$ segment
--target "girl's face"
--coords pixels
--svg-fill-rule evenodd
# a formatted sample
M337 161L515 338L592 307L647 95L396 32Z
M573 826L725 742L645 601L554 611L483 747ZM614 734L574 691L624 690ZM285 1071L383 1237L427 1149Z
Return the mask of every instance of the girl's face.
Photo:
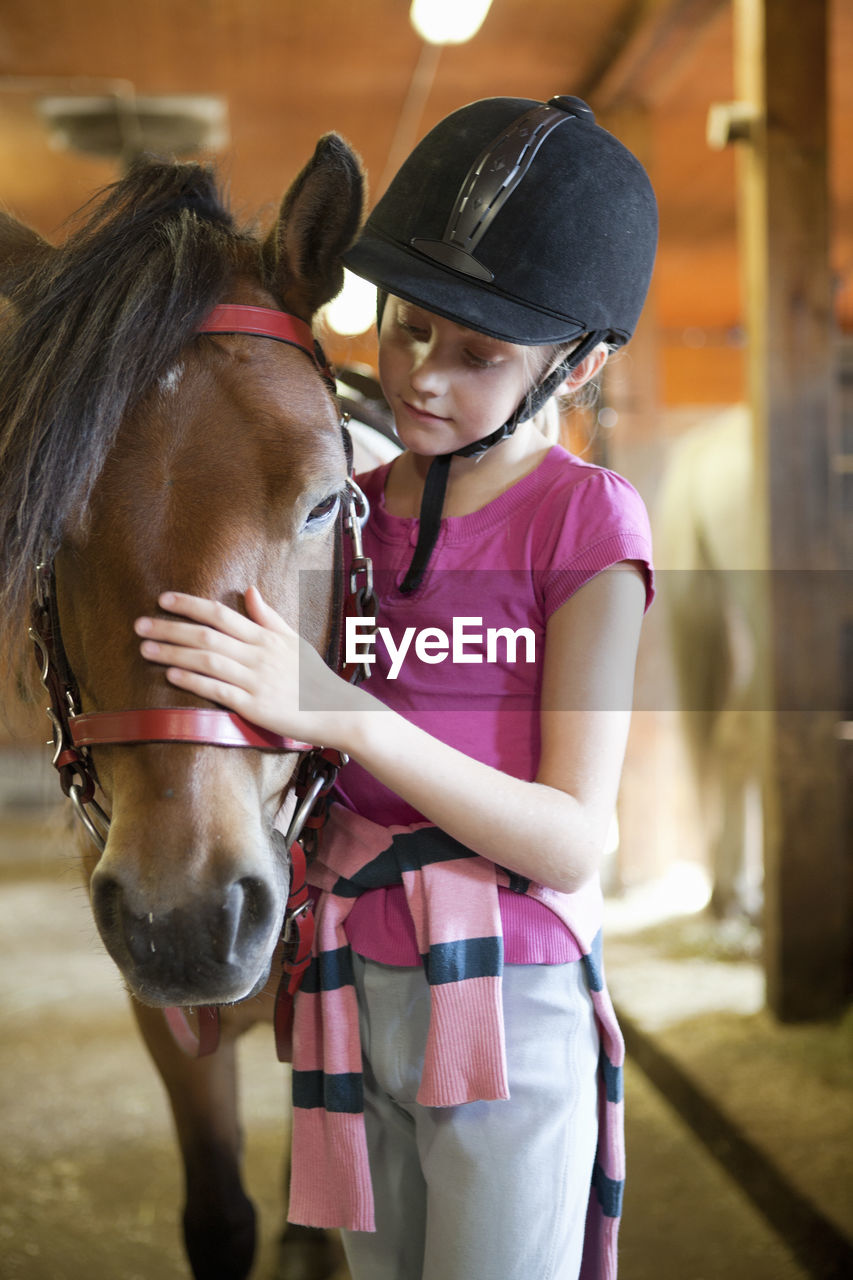
M553 352L551 347L523 347L483 335L390 295L384 309L379 342L379 374L384 393L393 411L401 443L414 453L429 456L447 453L487 436L510 418L532 386L541 378Z

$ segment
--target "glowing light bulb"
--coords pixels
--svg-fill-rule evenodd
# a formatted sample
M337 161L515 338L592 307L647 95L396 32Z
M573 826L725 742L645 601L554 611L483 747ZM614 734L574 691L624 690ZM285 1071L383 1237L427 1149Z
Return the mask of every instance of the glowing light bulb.
M410 20L415 30L424 41L434 45L459 44L470 40L479 30L491 5L491 0L413 0L410 11Z
M338 334L348 336L367 332L376 317L376 289L374 285L345 269L344 285L340 293L324 308L323 317L328 326Z

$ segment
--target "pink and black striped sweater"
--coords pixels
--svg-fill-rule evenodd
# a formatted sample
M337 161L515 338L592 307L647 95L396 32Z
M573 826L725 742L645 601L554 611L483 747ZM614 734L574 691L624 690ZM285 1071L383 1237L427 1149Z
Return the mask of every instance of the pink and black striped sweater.
M503 951L498 885L532 896L557 914L577 939L601 1035L599 1134L586 1229L582 1280L613 1280L616 1274L616 1242L624 1178L622 1075L624 1046L604 980L601 958L601 890L596 880L570 895L540 887L485 860L431 824L387 828L334 805L319 857L309 868L309 881L320 889L314 956L295 1004L293 1079L293 1156L289 1219L295 1223L369 1231L374 1229L373 1200L363 1118L362 1063L351 955L344 922L358 896L370 888L403 884L430 988L431 1018L418 1101L425 1106L453 1106L473 1100L509 1099L501 994Z

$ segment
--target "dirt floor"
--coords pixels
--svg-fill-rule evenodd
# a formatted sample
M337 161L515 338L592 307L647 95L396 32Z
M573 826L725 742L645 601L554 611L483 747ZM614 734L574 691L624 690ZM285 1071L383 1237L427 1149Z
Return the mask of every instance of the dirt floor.
M119 978L94 932L87 901L55 814L45 828L29 816L0 829L0 1008L4 1035L0 1039L0 1280L187 1280L177 1229L180 1177L164 1095L136 1036ZM740 1165L722 1150L713 1155L638 1064L649 1044L724 1109L724 1114L797 1197L853 1240L849 1152L853 1131L851 1022L813 1028L779 1028L761 1011L761 979L754 961L730 958L696 923L628 928L616 909L607 957L613 992L637 1036L638 1056L629 1062L626 1081L629 1165L619 1280L795 1280L853 1273L823 1269L762 1212L740 1183ZM277 1237L283 1221L281 1166L286 1137L286 1073L276 1062L270 1028L258 1027L243 1042L241 1064L249 1188L262 1213L263 1233L255 1280L276 1276Z

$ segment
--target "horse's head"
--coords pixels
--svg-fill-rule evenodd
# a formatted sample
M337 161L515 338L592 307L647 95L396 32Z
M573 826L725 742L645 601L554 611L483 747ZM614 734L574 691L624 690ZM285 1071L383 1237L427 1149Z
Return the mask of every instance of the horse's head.
M309 354L287 343L248 334L198 334L197 327L215 304L230 303L284 310L305 321L341 287L340 256L356 233L362 205L361 177L355 159L339 138L322 139L312 160L285 196L276 224L263 244L235 231L205 172L193 166L137 166L68 246L53 251L10 223L0 227L0 272L22 280L13 300L6 351L29 349L42 364L39 389L23 374L0 389L7 458L33 515L16 533L17 596L41 540L55 553L56 596L62 641L83 712L183 706L199 701L180 693L139 656L133 618L156 610L158 592L171 588L214 597L238 608L252 583L323 653L332 635L333 566L347 465L338 410ZM275 824L297 757L293 752L149 741L92 748L99 786L111 821L104 852L88 851L93 907L100 934L135 995L152 1004L220 1003L242 999L263 985L281 928L289 886L289 854ZM28 441L21 440L28 405L39 411ZM3 515L11 531L13 497L4 496Z

